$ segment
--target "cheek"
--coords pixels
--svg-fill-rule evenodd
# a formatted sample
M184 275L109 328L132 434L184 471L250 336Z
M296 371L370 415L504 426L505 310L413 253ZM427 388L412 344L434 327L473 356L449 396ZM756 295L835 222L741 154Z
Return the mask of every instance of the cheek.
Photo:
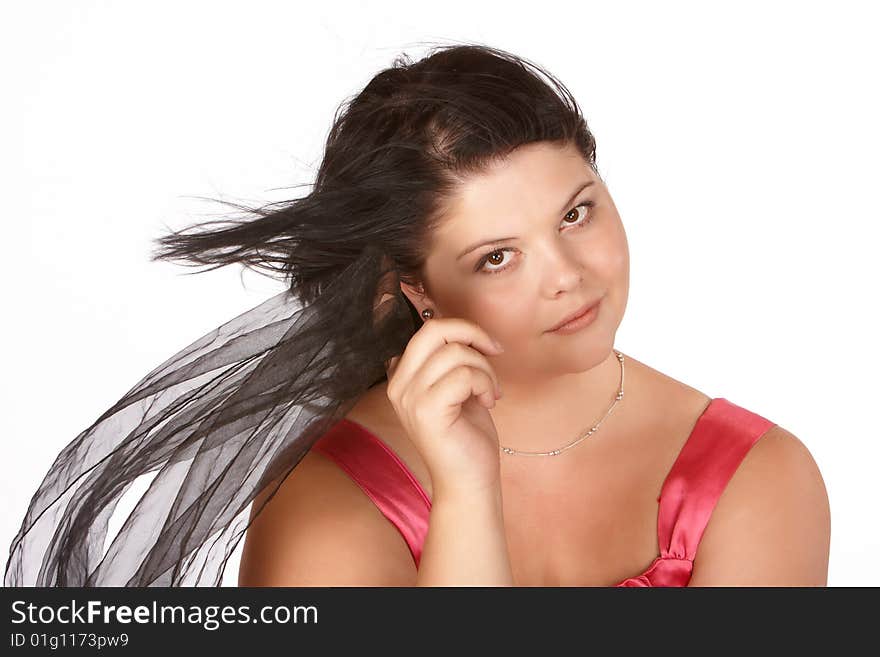
M628 269L629 261L629 250L627 237L622 222L618 219L614 224L614 228L609 236L608 241L609 254L611 254L611 259L614 265L619 269Z
M611 285L618 279L627 277L629 268L629 255L626 237L621 224L618 222L606 224L606 229L601 235L600 239L588 245L589 254L585 256L585 263L596 276Z
M538 294L514 285L512 290L499 285L490 292L486 292L471 300L468 316L492 334L513 341L522 335L533 335L536 321L539 316L537 302Z
M629 267L628 254L626 248L621 248L619 244L610 245L602 254L602 257L595 261L595 269L611 284L627 275Z

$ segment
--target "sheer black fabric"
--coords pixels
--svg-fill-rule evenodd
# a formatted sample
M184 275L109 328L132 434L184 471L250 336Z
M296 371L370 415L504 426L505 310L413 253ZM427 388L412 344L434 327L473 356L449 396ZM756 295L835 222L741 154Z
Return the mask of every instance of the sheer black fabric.
M154 369L76 438L57 457L31 501L21 527L10 548L5 577L6 586L220 586L226 563L247 529L251 501L265 486L276 489L317 439L348 412L358 396L385 377L385 361L402 352L416 327L414 312L402 294L393 264L376 248L367 248L313 301L304 306L287 290L216 328ZM157 473L114 537L108 537L108 522L120 498L139 476Z

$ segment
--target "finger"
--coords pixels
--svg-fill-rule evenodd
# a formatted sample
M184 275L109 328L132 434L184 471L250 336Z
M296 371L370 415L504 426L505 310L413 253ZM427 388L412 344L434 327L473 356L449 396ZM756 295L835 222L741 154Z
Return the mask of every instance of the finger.
M413 374L410 385L423 388L427 388L447 372L457 367L466 365L483 371L490 377L493 386L492 395L493 400L500 395L500 384L496 373L488 359L480 352L468 345L456 341L442 346L432 353L419 370Z
M454 342L459 342L470 346L483 354L499 355L503 350L487 332L474 322L459 318L438 318L424 323L410 340L397 366L399 371L395 374L396 379L405 383L419 370L430 355L442 346Z
M456 410L471 397L476 397L481 404L489 408L495 405L495 401L493 391L494 385L491 378L483 370L466 366L461 366L447 372L428 388L424 392L431 392L436 402L441 404L449 411Z

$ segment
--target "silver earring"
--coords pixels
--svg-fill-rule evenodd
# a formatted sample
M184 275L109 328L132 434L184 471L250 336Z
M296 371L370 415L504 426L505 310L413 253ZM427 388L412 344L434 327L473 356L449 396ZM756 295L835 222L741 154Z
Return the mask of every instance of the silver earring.
M421 313L422 317L426 319L431 319L434 315L434 311L430 308L425 308Z

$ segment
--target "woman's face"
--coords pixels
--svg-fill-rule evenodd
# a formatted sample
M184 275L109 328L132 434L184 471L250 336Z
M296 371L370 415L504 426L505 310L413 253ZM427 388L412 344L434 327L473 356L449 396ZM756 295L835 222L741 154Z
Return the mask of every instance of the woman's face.
M505 352L490 359L501 380L528 382L592 368L608 357L627 302L629 282L629 250L621 220L608 190L574 146L560 147L545 141L519 147L503 163L463 184L447 209L444 221L434 235L424 272L424 291L401 284L402 289L418 311L433 307L436 317L460 317L474 322L503 344ZM588 302L601 298L597 319L586 328L571 334L548 333L549 329Z

